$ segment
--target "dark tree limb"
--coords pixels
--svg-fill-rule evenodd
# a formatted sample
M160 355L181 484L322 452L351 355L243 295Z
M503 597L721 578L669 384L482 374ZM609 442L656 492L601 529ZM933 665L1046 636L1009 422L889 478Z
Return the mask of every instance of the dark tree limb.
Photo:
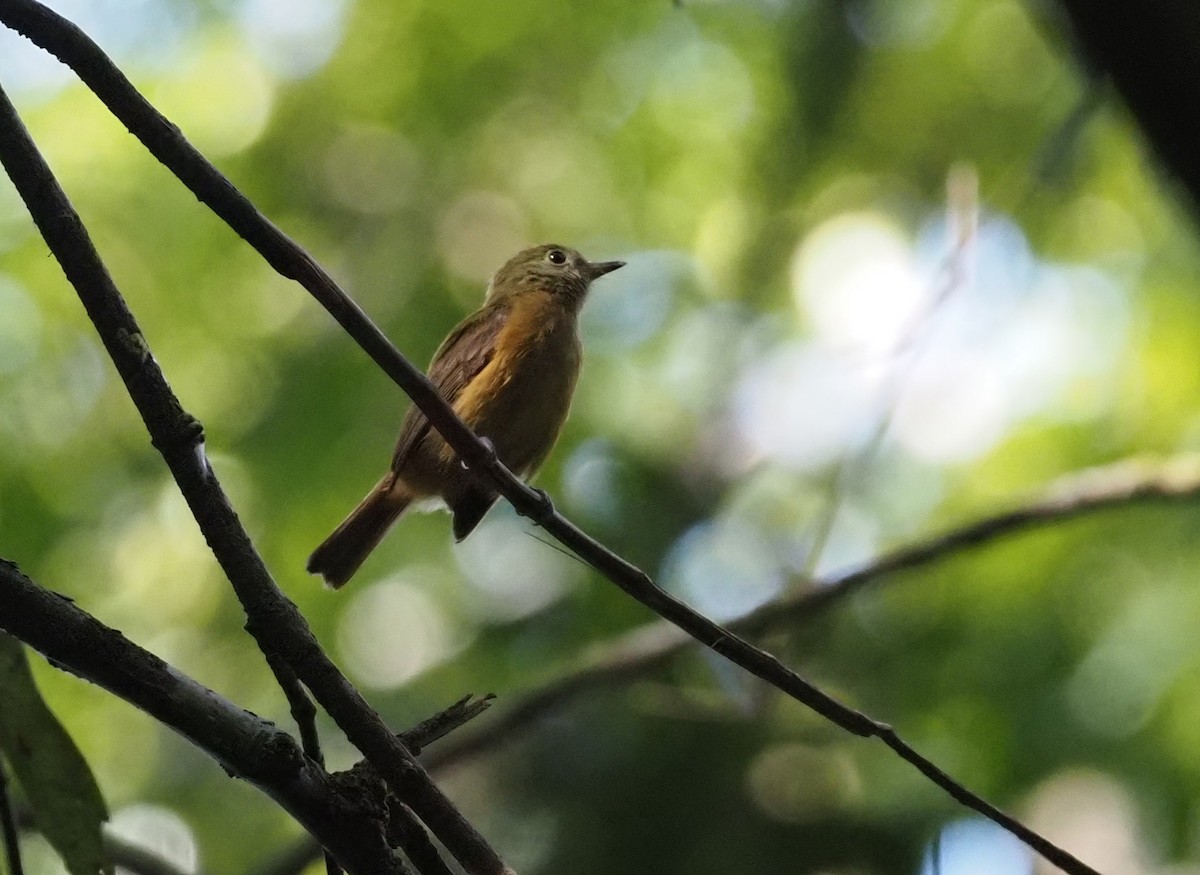
M186 413L170 388L134 318L100 260L81 221L34 144L7 96L0 90L0 160L39 229L83 303L146 426L247 615L247 628L265 654L276 654L291 667L352 742L376 766L395 791L427 823L471 875L502 875L510 871L489 844L459 813L373 709L324 653L300 611L279 589L242 526L207 459L200 424ZM0 1L0 19L11 10L15 0Z
M1060 0L1087 61L1111 79L1142 131L1172 175L1186 188L1194 212L1200 210L1200 3L1190 0Z
M290 735L192 680L83 611L68 599L37 586L9 562L0 560L0 628L25 642L57 666L113 693L172 729L215 759L228 774L246 780L270 796L335 854L354 875L397 875L379 824L357 815L337 780L305 756Z

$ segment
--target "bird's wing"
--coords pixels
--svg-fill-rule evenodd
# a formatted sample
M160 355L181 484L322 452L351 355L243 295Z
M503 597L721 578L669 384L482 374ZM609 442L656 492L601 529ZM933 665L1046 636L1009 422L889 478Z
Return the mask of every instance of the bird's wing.
M509 308L506 302L499 302L481 309L461 322L442 343L435 354L427 375L443 398L452 406L467 384L493 359L497 339L507 317ZM399 470L410 452L417 446L430 429L428 420L415 405L411 405L402 424L393 459L393 470Z

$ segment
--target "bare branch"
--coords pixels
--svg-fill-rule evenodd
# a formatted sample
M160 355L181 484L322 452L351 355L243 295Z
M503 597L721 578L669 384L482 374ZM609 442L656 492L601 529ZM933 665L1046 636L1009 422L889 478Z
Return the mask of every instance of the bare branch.
M290 735L192 680L83 611L68 599L37 586L9 562L0 559L0 628L42 653L52 663L115 694L171 728L215 759L228 774L244 779L272 797L337 856L353 873L396 875L377 824L346 810L346 803L337 781L304 755Z
M316 709L291 667L274 652L269 652L265 654L269 666L288 700L291 713L297 725L304 753L319 766L324 767L325 762L316 725ZM341 869L332 854L325 851L326 875L341 875Z
M247 614L247 628L265 654L277 653L296 673L358 749L372 761L400 797L409 803L472 875L504 875L509 871L498 855L440 791L411 754L326 655L295 605L280 591L246 533L206 458L200 424L185 412L167 382L137 324L95 250L76 212L53 176L6 95L0 89L0 159L51 250L80 297L147 428ZM0 4L0 18L8 14L15 3Z
M447 708L400 734L407 748L415 754L421 753L424 748L477 717L490 707L495 698L491 693L479 698L469 695L464 697Z

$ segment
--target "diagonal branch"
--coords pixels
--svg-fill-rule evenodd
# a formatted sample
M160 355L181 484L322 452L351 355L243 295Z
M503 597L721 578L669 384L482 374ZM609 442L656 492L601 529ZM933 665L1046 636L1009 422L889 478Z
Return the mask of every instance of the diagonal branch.
M1063 479L1040 498L1006 511L985 517L897 549L858 568L809 582L803 591L778 599L727 625L730 629L750 637L790 628L864 589L895 581L899 575L1015 535L1116 508L1155 503L1200 500L1200 454L1186 454L1156 463L1135 459L1087 470ZM431 772L492 749L525 730L546 713L566 705L593 690L622 684L654 672L694 644L670 623L660 622L636 628L588 660L588 664L510 701L495 719L471 733L458 735L422 759Z
M577 528L555 510L547 495L524 484L499 461L491 447L480 440L460 421L424 375L397 351L378 328L309 255L269 221L161 115L134 88L102 51L74 25L32 0L0 1L0 19L61 59L76 72L144 145L283 275L296 280L318 300L364 350L410 397L473 473L491 483L522 514L530 518L629 595L700 642L855 735L879 739L955 799L1001 825L1056 865L1071 873L1092 873L1082 862L963 787L905 743L889 725L873 720L827 695L776 659L705 617L664 591L644 572ZM299 662L308 648L294 646L281 651L341 726L343 717L359 718L366 703L359 698L349 714L340 687L322 664L308 668L323 681L315 687ZM396 742L383 747L376 731L360 735L363 753L396 767ZM482 840L468 834L472 859L481 859L489 866L503 866ZM437 833L440 825L428 818L446 813L444 806L416 810ZM399 791L410 776L401 770L387 774ZM253 633L258 615L244 597ZM321 699L321 689L335 693L332 705ZM264 568L251 577L272 583ZM404 766L419 769L406 750ZM280 641L281 648L298 642Z
M0 160L40 231L84 305L143 420L247 615L247 628L265 654L279 655L295 672L357 748L371 760L399 796L412 807L472 875L505 875L510 869L429 778L423 768L325 654L299 610L278 588L239 520L206 457L200 424L186 413L169 386L135 320L100 259L80 219L41 156L7 96L0 89ZM0 2L0 17L9 11L12 2Z

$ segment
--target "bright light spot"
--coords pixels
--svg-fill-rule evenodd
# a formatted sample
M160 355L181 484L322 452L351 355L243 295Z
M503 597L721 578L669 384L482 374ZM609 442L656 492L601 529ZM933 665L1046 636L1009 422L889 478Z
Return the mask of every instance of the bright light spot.
M122 66L129 62L135 63L142 72L152 65L165 69L178 64L185 42L194 32L198 17L195 3L164 3L159 0L50 0L43 3L74 23ZM27 40L6 28L0 28L0 80L14 92L33 92L35 98L48 98L65 85L77 81L75 75L65 66Z
M341 617L337 633L339 646L350 672L365 686L375 689L392 689L437 665L461 650L467 642L433 598L401 575L387 579L360 590Z
M779 594L784 582L784 576L771 545L757 528L733 520L697 525L682 536L672 547L664 562L662 577L667 588L678 595L702 613L718 620L726 620L746 614Z
M314 72L328 60L337 48L341 33L345 3L341 0L245 0L239 11L239 17L247 39L267 65L276 73L289 78L301 78Z
M810 314L819 337L836 346L849 345L857 352L880 355L892 352L913 326L928 296L924 282L915 267L911 250L903 232L881 216L871 213L850 213L828 220L809 234L794 254L791 271L792 288L797 304Z
M933 462L957 462L972 459L995 444L1003 435L1010 421L1010 400L1003 376L986 355L972 355L963 350L950 367L944 359L941 367L923 367L919 379L914 376L898 403L893 421L893 435L918 459Z
M211 45L183 69L186 75L164 78L152 91L153 100L174 123L205 152L220 155L233 154L252 145L265 130L273 104L274 84L258 64L239 47L227 43Z
M196 873L198 866L198 852L195 837L191 829L181 817L168 808L147 804L135 804L116 811L110 819L108 827L114 834L152 853L183 873Z
M219 591L210 584L211 557L203 540L196 531L195 522L174 484L163 485L144 510L129 517L120 531L115 534L111 556L112 578L116 584L104 610L105 615L121 620L121 626L136 628L147 625L146 604L155 604L154 625L200 628L217 607Z
M532 529L506 506L493 511L470 537L455 548L455 554L469 581L483 599L471 599L478 608L480 619L486 622L506 622L526 616L542 609L565 595L571 585L581 578L586 569L579 561L540 541L545 535Z
M473 192L463 196L448 208L441 218L438 234L439 251L448 268L458 277L477 282L487 282L498 268L523 247L529 245L529 232L525 215L515 201L502 195L485 192Z
M937 845L931 846L925 853L921 868L921 875L1033 875L1033 862L1031 852L1015 837L990 821L973 819L957 821L943 828Z
M847 448L865 436L876 402L877 389L872 376L847 366L844 360L819 347L795 344L779 348L751 367L735 392L734 405L736 425L753 458L766 457L798 469L820 467L838 457Z
M1029 826L1059 846L1069 848L1086 864L1111 875L1137 875L1148 871L1146 864L1147 854L1136 828L1136 806L1128 791L1110 775L1082 770L1056 775L1038 788L1028 806L1029 814L1025 819ZM1036 871L1041 875L1060 871L1040 860Z

